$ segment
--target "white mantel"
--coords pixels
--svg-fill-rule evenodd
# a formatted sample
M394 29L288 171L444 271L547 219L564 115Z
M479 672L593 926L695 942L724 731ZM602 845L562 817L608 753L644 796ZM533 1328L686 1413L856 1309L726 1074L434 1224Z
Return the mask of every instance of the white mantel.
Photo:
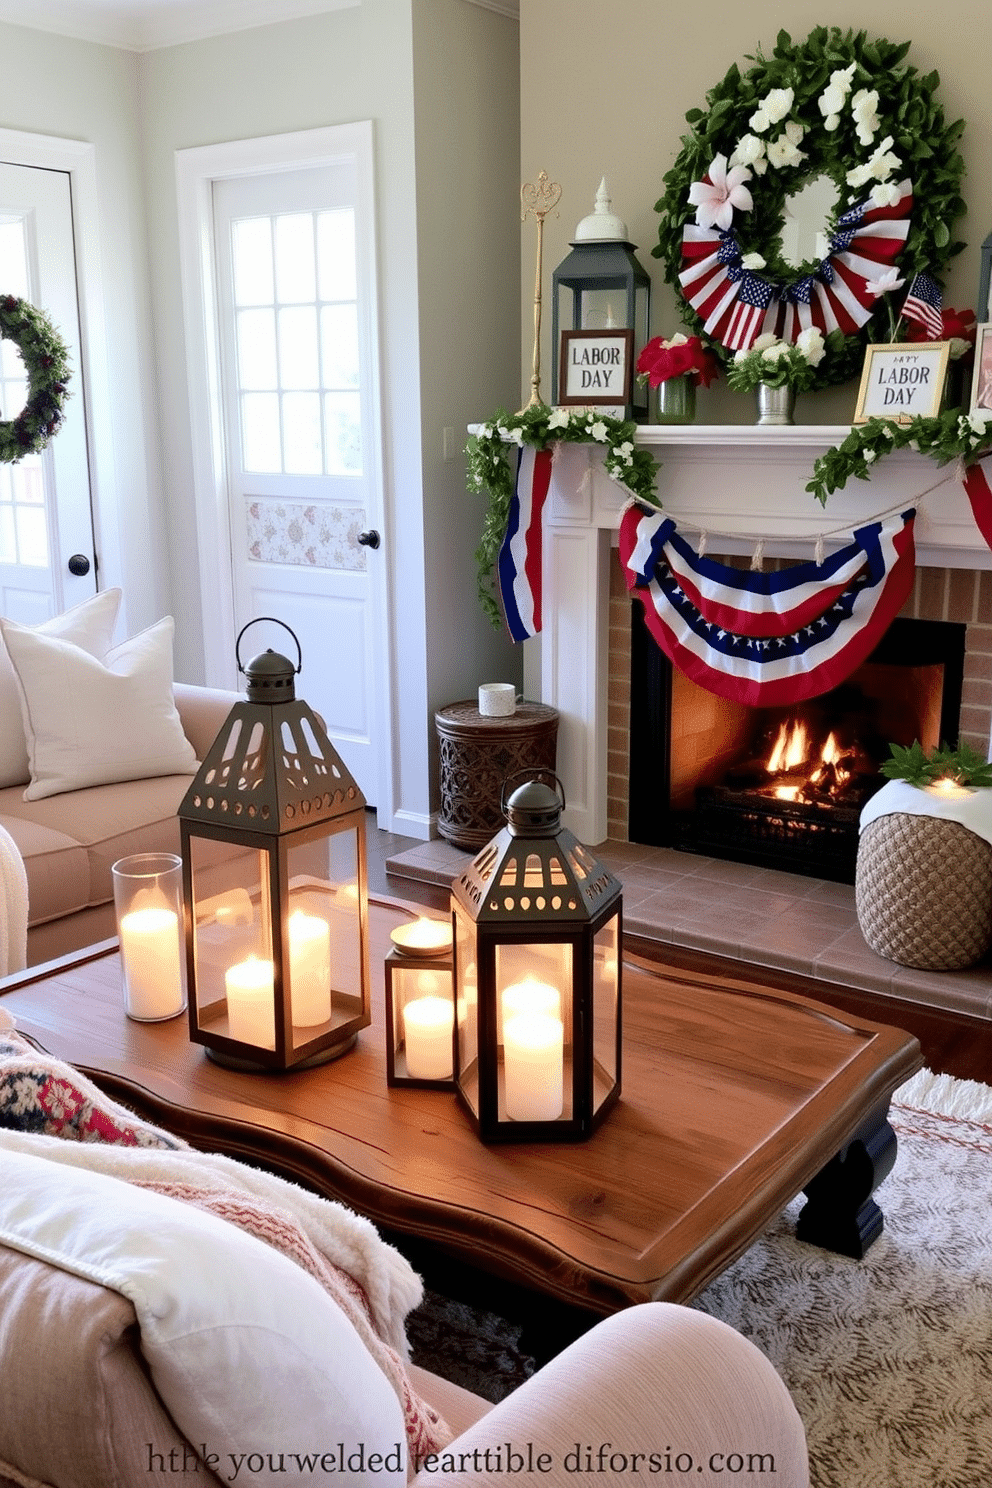
M870 481L853 481L822 507L805 489L815 458L846 438L850 426L651 426L638 429L637 444L649 448L661 465L657 486L662 505L695 542L699 528L707 530L710 553L749 553L761 539L768 555L811 558L818 535L842 529L825 543L827 553L849 540L852 530L884 512L916 506L917 562L929 566L992 569L992 554L975 525L967 498L952 466L943 467L906 449L885 457ZM595 845L607 836L607 720L609 557L627 496L604 472L602 449L594 444L559 445L544 520L543 631L528 647L524 690L560 711L558 767L567 799L565 822L580 839Z

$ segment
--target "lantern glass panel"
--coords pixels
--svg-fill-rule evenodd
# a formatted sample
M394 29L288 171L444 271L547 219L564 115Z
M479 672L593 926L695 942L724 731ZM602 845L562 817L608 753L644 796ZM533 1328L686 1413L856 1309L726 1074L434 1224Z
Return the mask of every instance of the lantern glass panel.
M497 1118L501 1121L544 1121L571 1120L573 1115L572 1042L572 996L573 950L571 943L496 944L497 1033L499 1074Z
M593 1070L592 1115L596 1114L618 1080L619 966L620 918L615 914L595 935L593 966Z
M225 843L191 834L189 841L193 895L192 911L196 969L195 1002L197 1027L269 1049L275 1048L272 919L269 893L268 854L256 848Z
M291 1010L293 1048L297 1048L318 1036L361 1016L363 949L359 886L359 849L356 831L346 830L331 836L322 835L289 844L286 857L288 898L284 920L283 961Z
M466 1099L477 1116L479 1110L478 1087L478 977L475 928L457 905L454 905L455 934L454 938L457 1035L459 1082Z
M628 325L627 296L626 286L619 280L615 286L581 290L581 328L594 330L624 328Z

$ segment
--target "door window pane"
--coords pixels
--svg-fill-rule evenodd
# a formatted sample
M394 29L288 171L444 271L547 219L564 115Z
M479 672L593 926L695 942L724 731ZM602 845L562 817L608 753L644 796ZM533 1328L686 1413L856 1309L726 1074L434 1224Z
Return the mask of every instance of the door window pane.
M317 335L317 314L315 306L303 306L279 310L279 362L282 387L297 390L303 389L314 390L320 386L320 374Z
M283 214L275 217L275 254L277 298L282 303L303 303L315 301L316 295L315 260L313 217L311 213L299 214Z
M323 380L325 388L357 388L359 381L359 363L357 306L353 303L324 306L321 312L321 334L323 365Z
M361 430L359 397L357 393L327 393L325 401L326 474L334 475L355 475L361 473Z
M238 376L241 388L245 390L276 390L278 386L278 374L274 310L268 308L237 311Z
M242 456L245 471L256 473L277 473L282 471L282 451L280 433L279 395L275 393L245 393L241 398L242 420Z
M271 222L267 217L235 221L232 225L232 254L235 304L239 306L272 304L274 293Z
M354 210L350 208L319 213L317 220L317 243L320 297L324 300L355 300L357 295Z
M320 423L320 397L318 393L292 392L283 396L283 428L286 472L290 474L322 474L322 443Z

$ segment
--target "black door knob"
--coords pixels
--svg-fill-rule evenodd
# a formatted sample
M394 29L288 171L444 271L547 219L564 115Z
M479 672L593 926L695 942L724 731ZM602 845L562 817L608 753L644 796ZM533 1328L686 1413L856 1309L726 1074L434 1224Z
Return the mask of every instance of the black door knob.
M69 572L73 575L79 577L85 576L89 573L91 565L90 560L85 554L77 553L70 557L67 564Z
M380 545L380 534L374 529L359 533L357 540L359 544L374 549L378 549Z

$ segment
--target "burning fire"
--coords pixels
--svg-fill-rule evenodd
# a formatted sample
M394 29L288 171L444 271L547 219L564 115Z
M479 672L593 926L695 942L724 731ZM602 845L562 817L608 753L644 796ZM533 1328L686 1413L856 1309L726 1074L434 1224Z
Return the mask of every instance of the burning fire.
M835 733L831 731L816 758L809 731L803 720L791 720L781 724L765 766L766 773L780 777L767 793L779 799L796 801L805 799L838 796L852 777L851 758L839 745ZM791 777L783 782L781 776Z

